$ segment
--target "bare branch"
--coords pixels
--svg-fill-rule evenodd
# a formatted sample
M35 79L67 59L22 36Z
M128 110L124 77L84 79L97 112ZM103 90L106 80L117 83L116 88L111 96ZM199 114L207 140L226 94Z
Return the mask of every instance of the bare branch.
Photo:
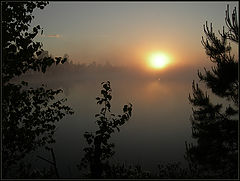
M238 43L239 41L239 27L237 19L237 15L236 6L234 9L232 13L232 19L230 18L229 5L227 5L226 15L225 20L227 26L229 30L227 33L223 32L227 37L229 39L233 41Z

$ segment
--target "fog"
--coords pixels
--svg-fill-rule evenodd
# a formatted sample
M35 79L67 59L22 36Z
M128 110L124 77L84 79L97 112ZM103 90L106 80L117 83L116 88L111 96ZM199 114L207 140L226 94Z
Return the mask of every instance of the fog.
M100 111L101 107L96 104L96 97L100 96L101 82L106 81L110 81L112 90L112 113L121 114L123 105L129 103L133 104L133 114L129 121L125 125L120 128L120 132L114 133L111 141L116 144L114 149L116 152L112 160L116 163L137 164L141 164L145 170L156 172L158 163L163 163L181 161L184 165L185 141L191 141L191 125L189 119L191 112L191 106L188 101L188 96L191 91L191 83L194 78L196 79L197 67L178 67L178 68L159 71L148 71L135 67L119 67L113 66L109 63L102 65L98 65L94 63L88 65L84 64L78 64L66 63L66 64L51 67L45 74L41 73L29 72L13 81L23 80L28 81L30 86L36 87L44 83L49 88L62 88L67 99L66 104L72 107L75 113L73 115L64 117L57 125L55 150L58 166L62 177L78 177L80 173L75 165L80 163L83 153L83 149L86 144L83 134L87 131L95 131L96 127L94 115ZM43 161L34 159L37 165L45 164L47 166ZM41 154L47 154L43 151L40 151Z

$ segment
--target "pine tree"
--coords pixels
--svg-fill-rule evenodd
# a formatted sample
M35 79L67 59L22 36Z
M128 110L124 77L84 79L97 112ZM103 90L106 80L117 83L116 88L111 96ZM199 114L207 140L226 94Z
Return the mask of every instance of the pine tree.
M189 162L190 166L196 177L219 178L237 178L238 172L238 124L239 120L238 93L239 82L238 77L238 60L231 53L231 47L230 42L238 45L239 39L239 28L237 16L236 6L232 13L232 17L229 16L229 6L227 6L225 22L228 30L226 32L223 26L223 32L219 32L219 38L213 31L212 24L210 24L210 29L207 23L204 26L205 40L202 36L202 44L206 51L206 53L214 64L210 71L205 68L203 73L198 70L198 76L199 78L213 94L210 101L209 95L202 90L197 83L193 81L192 86L193 94L189 96L189 101L193 106L191 119L192 129L192 137L197 141L196 145L191 144L187 144L186 158ZM219 97L221 102L218 103ZM223 101L227 101L227 105Z

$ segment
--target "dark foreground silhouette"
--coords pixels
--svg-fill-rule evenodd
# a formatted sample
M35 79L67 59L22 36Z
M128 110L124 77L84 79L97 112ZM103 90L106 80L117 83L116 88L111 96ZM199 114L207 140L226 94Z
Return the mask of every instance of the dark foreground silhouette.
M30 24L33 18L32 13L35 8L43 9L48 3L46 2L1 2L2 18L2 59L3 57L2 66L2 125L2 174L3 178L12 178L20 177L23 172L16 170L18 169L23 170L24 166L29 167L29 164L22 162L26 156L30 154L38 148L44 146L48 149L51 144L55 142L54 135L56 128L56 123L60 120L67 114L71 114L73 113L72 109L63 103L67 100L64 98L60 99L56 98L62 93L61 89L55 90L51 89L47 89L45 85L36 88L30 87L28 83L23 81L22 82L12 83L12 79L25 73L30 70L38 71L45 73L48 67L64 63L68 59L59 57L54 58L46 56L40 56L44 51L40 42L34 42L33 40L41 29L39 25L35 27L30 31Z
M227 31L219 32L221 38L218 38L212 29L212 23L209 28L207 22L203 29L206 36L206 39L202 38L202 43L211 61L216 65L212 67L212 70L205 70L205 73L198 72L198 76L201 82L203 82L211 92L223 101L227 101L228 105L221 103L214 103L214 98L210 99L209 95L205 94L198 85L193 82L192 87L193 91L193 95L189 96L189 100L193 107L193 113L191 118L192 130L192 135L197 141L197 145L187 145L187 152L186 157L189 162L190 167L197 177L216 178L238 178L238 132L239 116L238 93L239 84L238 75L238 62L232 54L231 56L231 47L228 41L238 44L239 40L239 28L236 7L233 11L232 16L230 19L229 11L229 7L227 7L225 20L227 27Z
M185 157L189 164L187 168L183 168L180 163L158 164L159 173L155 175L149 172L144 171L140 165L126 165L122 163L111 163L110 159L114 154L114 143L109 142L113 132L120 131L120 127L130 119L132 112L132 104L124 105L122 115L116 115L111 112L111 87L109 81L102 83L101 96L96 98L98 104L102 106L100 113L95 115L98 128L94 133L85 132L84 136L88 145L84 150L85 155L78 167L86 172L81 178L130 178L134 179L151 178L163 178L167 179L176 178L238 178L238 116L239 112L238 103L238 61L230 54L231 46L226 43L230 41L238 44L239 38L238 15L235 8L230 19L229 10L227 7L226 16L227 31L220 32L220 39L213 33L211 24L210 29L207 24L204 28L206 39L202 38L202 43L210 59L215 65L211 70L207 70L203 73L197 73L200 79L214 95L229 103L226 107L223 103L213 103L207 94L206 95L194 81L192 85L193 93L188 99L193 106L193 112L191 120L192 128L192 135L197 141L196 145L186 143L186 153ZM56 123L62 119L66 114L73 114L73 110L64 104L66 98L58 99L63 90L47 89L45 85L35 88L29 86L28 82L13 83L11 79L24 74L30 70L44 73L52 66L62 64L67 61L67 57L63 58L59 57L52 58L45 54L41 43L32 41L41 30L39 25L29 31L30 24L33 18L32 13L35 8L43 9L48 3L44 2L2 2L2 28L3 32L2 41L2 85L3 89L2 106L2 178L62 178L57 168L57 159L51 146L55 142L54 135L56 131ZM25 158L41 147L45 147L46 151L51 156L50 160L38 154L37 157L49 163L49 168L38 169L32 167L31 163L26 162Z

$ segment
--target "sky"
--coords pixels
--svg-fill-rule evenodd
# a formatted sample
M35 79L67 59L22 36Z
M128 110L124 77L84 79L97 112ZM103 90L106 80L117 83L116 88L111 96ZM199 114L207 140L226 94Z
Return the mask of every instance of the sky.
M170 66L190 66L204 64L208 63L204 48L201 43L201 38L204 34L203 27L206 21L213 24L213 30L217 33L218 30L222 30L222 26L225 25L225 11L228 3L229 4L231 13L235 5L238 9L238 1L188 2L143 2L126 2L122 1L116 2L51 2L42 10L36 10L34 13L35 18L31 25L40 24L44 31L43 35L36 38L43 43L45 49L51 54L55 56L62 56L66 53L74 63L90 63L94 61L102 64L109 62L114 65L126 66L127 65L143 67L147 65L149 55L155 52L162 52L168 55L171 60Z

